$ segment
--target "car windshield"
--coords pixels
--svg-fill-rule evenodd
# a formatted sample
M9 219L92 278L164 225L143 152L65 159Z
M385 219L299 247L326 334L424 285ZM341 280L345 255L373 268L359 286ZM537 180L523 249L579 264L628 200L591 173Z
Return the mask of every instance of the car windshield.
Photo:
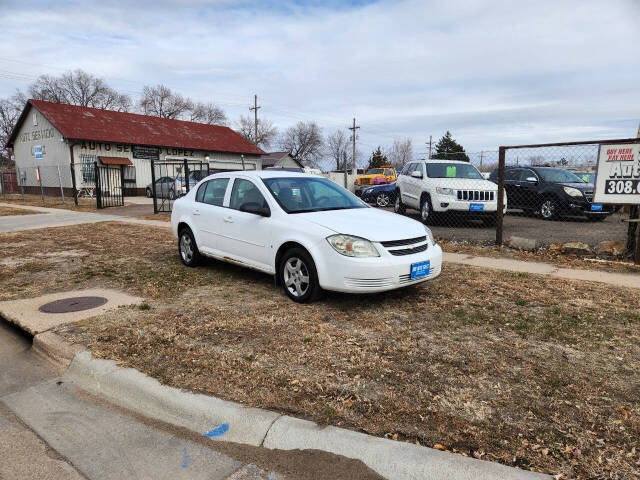
M587 173L577 173L578 177L582 179L585 183L595 183L595 173L591 173L585 172Z
M471 164L461 163L427 163L427 175L431 178L455 178L478 179L482 180L483 178L479 171Z
M327 179L316 177L285 177L283 178L264 178L263 181L280 206L288 213L299 213L334 210L361 208L367 208L367 205L354 195Z
M384 169L380 168L376 168L374 169L370 169L366 171L366 175L378 174L382 174L384 173Z
M538 172L545 182L552 183L585 183L583 179L571 172L563 169L549 168L539 169Z

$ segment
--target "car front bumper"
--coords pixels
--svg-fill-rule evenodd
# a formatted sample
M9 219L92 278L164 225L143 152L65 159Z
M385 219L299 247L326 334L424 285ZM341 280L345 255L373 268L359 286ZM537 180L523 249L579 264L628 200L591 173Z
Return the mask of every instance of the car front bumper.
M316 266L321 287L327 290L351 293L372 293L392 290L434 279L440 274L442 263L442 248L438 245L432 245L423 252L402 256L392 256L386 248L377 243L373 243L382 256L373 258L354 258L341 255L326 242L326 247L322 247L324 261L316 261ZM428 275L417 279L410 279L411 264L419 263L425 261L430 261L430 267Z

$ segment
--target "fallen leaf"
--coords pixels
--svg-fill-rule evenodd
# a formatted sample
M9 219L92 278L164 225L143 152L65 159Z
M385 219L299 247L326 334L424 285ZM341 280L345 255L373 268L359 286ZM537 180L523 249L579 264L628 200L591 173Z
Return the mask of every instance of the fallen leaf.
M433 448L438 450L445 451L446 451L446 447L441 444L437 443L433 445Z

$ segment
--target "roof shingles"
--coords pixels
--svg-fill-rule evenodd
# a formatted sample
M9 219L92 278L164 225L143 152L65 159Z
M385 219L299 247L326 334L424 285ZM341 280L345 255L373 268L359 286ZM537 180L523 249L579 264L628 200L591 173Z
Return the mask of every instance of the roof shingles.
M265 152L233 130L227 127L120 112L35 100L29 100L30 104L41 112L61 133L65 137L69 139L163 147L174 147L208 151L261 155Z

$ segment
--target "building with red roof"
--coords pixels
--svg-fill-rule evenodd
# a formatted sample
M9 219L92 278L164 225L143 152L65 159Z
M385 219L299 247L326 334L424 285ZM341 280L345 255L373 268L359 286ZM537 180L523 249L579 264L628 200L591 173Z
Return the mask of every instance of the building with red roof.
M260 148L228 127L154 117L145 115L33 100L28 101L7 143L12 150L22 184L27 187L39 187L38 176L43 183L60 184L70 191L95 187L95 164L102 165L120 166L127 194L143 195L152 181L151 160L159 164L181 163L186 160L189 164L206 165L210 172L262 168L261 156L265 154Z

